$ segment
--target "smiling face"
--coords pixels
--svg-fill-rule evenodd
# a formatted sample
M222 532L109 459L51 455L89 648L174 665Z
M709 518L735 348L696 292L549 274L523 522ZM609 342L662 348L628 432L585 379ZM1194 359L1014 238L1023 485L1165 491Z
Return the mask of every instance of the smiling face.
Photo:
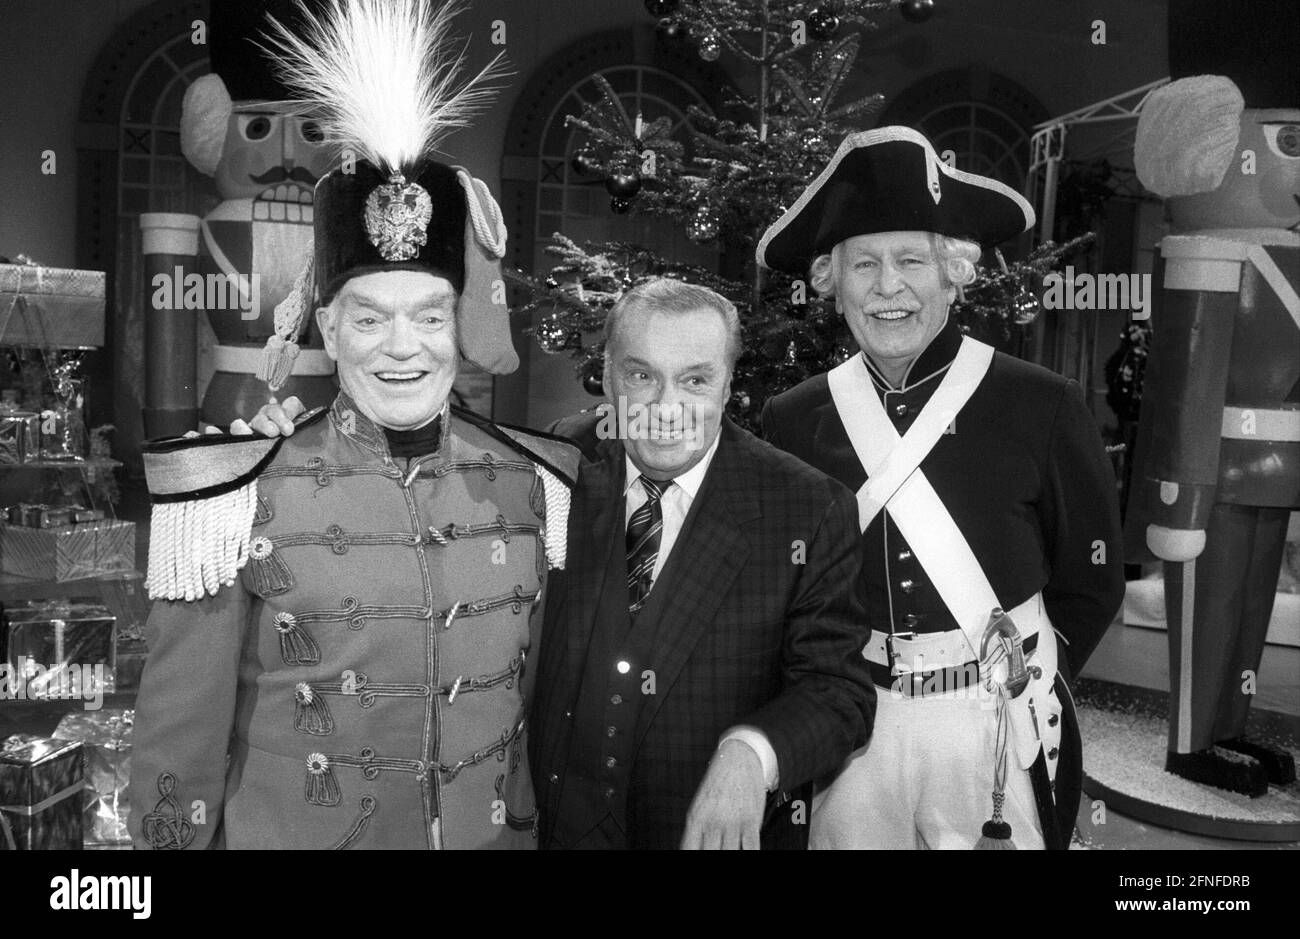
M650 415L648 433L629 435L623 445L637 469L658 480L682 475L701 460L719 433L725 405L730 395L729 335L721 313L707 307L684 313L656 312L651 305L628 310L606 347L605 391L617 410L620 396L626 399L629 413L638 405Z
M836 302L858 344L893 382L901 380L911 362L922 352L946 322L948 309L957 291L948 281L929 232L889 232L851 237L836 247L833 266Z
M448 280L422 271L382 271L351 278L328 307L317 312L327 354L336 361L340 385L366 417L380 426L396 430L411 430L425 425L441 411L456 377L458 358L455 330L456 293Z

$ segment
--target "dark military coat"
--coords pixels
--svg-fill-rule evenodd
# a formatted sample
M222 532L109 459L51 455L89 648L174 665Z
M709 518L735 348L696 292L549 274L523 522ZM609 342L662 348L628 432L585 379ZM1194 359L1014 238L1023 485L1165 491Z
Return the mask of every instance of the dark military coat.
M1082 778L1080 740L1065 682L1080 670L1118 612L1125 590L1116 482L1095 422L1076 382L1014 357L997 352L983 381L920 466L970 546L1004 610L1011 610L1041 591L1046 612L1066 644L1059 650L1057 690L1064 698L1061 750L1041 753L1030 772L1048 847L1064 848L1073 829ZM882 632L945 632L959 627L886 509L878 514L863 534L863 569L871 627ZM868 478L853 449L831 395L825 373L767 401L762 416L765 438L857 491ZM868 358L873 386L898 434L904 436L942 381L961 344L961 332L951 319L910 367L900 388L892 388ZM1055 765L1055 787L1049 784L1048 759Z

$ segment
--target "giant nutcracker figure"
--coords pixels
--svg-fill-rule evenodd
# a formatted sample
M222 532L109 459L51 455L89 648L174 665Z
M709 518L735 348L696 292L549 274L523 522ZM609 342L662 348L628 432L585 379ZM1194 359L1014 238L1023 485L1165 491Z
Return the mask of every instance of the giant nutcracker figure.
M266 377L285 395L294 394L313 407L333 398L333 365L310 332L299 336L277 334L274 310L289 293L311 256L314 186L333 161L337 148L324 140L315 119L288 102L289 93L274 75L272 61L258 45L269 12L282 22L297 23L301 14L291 0L253 3L242 0L212 0L206 35L212 71L189 86L182 104L181 139L183 155L201 172L213 178L223 201L204 217L154 214L142 217L149 295L154 296L153 277L160 273L189 283L194 272L223 288L218 292L205 285L203 307L216 338L212 364L215 370L204 396L200 418L225 427L241 413L250 413L267 400ZM201 314L190 301L178 312L163 293L163 307L154 298L148 315L146 432L150 437L179 433L196 425L193 404L197 374L193 317ZM264 351L269 339L273 352L301 349L293 362L281 354L281 375Z
M1231 4L1207 0L1169 0L1171 82L1153 94L1142 109L1136 143L1136 170L1145 187L1166 198L1172 233L1160 242L1151 356L1145 380L1128 523L1130 549L1146 547L1163 562L1170 645L1171 698L1167 769L1185 778L1254 796L1296 779L1291 755L1243 736L1272 609L1290 512L1300 507L1300 125L1300 61L1293 46L1300 31L1300 7L1292 0L1260 0Z

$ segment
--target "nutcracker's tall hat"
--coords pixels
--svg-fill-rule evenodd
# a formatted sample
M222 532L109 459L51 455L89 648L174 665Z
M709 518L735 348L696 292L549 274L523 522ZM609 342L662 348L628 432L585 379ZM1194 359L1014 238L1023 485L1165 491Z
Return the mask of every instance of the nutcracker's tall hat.
M759 265L793 274L806 274L812 260L850 237L893 231L925 231L969 240L992 247L1034 226L1034 210L1021 195L997 180L951 168L936 152L926 136L909 127L889 126L847 135L824 170L810 184L794 204L763 234L756 251Z
M1300 4L1295 0L1240 0L1232 5L1208 0L1168 0L1170 83L1153 91L1142 103L1135 137L1134 160L1137 177L1146 188L1164 198L1190 196L1216 191L1238 159L1242 112L1247 109L1263 111L1254 122L1282 128L1278 140L1287 160L1298 156L1294 112L1300 105L1300 57L1295 49L1300 30Z
M299 328L316 302L326 306L350 278L379 271L402 270L425 271L448 279L459 294L456 322L459 346L464 357L490 373L509 374L519 365L511 338L500 265L507 241L501 213L485 184L463 168L435 160L438 144L491 100L493 80L505 74L500 54L472 78L462 78L465 52L450 35L451 21L460 8L452 2L435 9L421 0L327 0L320 15L302 7L298 33L272 17L270 41L280 59L280 77L304 108L317 115L325 136L339 145L344 163L321 179L315 188L314 261L276 313L276 335L269 340L261 376L275 389L291 372Z

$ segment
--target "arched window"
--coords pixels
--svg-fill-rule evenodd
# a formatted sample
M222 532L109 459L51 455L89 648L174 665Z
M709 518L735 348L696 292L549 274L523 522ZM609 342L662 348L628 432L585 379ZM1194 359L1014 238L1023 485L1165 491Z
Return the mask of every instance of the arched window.
M707 266L717 266L718 248L691 243L680 225L633 212L624 216L613 212L603 178L579 175L571 165L572 155L585 143L585 132L566 123L565 116L582 114L583 104L600 100L597 75L609 82L629 117L640 113L646 123L667 115L689 158L694 147L687 111L693 105L715 114L721 107L720 94L730 79L716 63L703 62L688 44L665 41L650 28L600 34L578 42L539 67L514 105L503 152L501 200L511 238L507 263L540 275L556 262L545 250L553 233L560 232L577 242L626 241L649 245L665 256ZM582 389L574 373L574 362L565 354L545 354L522 329L532 324L517 322L516 345L522 362L517 374L496 379L492 414L499 419L538 427L595 403Z
M142 211L196 212L206 208L192 203L196 193L209 192L215 197L215 186L187 165L179 149L180 101L188 84L207 70L207 48L192 42L193 22L207 18L206 0L157 0L125 20L98 54L83 87L77 125L77 267L106 271L108 292L106 347L87 362L91 423L112 419L116 425L115 452L126 462L129 475L140 479L139 445L143 432L140 418L144 383L141 263L138 218Z
M628 65L603 69L587 76L570 88L554 107L541 140L535 234L535 270L544 270L547 263L543 250L552 233L559 231L576 241L617 240L651 244L668 256L708 263L717 253L689 242L680 228L664 220L637 215L613 214L603 180L579 174L572 166L572 155L586 143L586 132L566 124L565 116L581 114L584 106L602 98L595 79L599 76L611 85L628 115L641 115L646 124L666 115L672 121L673 135L685 147L688 163L695 146L686 109L692 104L709 112L708 103L691 85L655 67Z
M1029 140L1034 125L1048 118L1046 110L1036 98L1009 78L977 68L940 73L918 82L897 96L882 115L881 125L902 124L916 128L926 135L940 154L953 151L956 168L998 179L1017 191L1023 190L1029 163Z

